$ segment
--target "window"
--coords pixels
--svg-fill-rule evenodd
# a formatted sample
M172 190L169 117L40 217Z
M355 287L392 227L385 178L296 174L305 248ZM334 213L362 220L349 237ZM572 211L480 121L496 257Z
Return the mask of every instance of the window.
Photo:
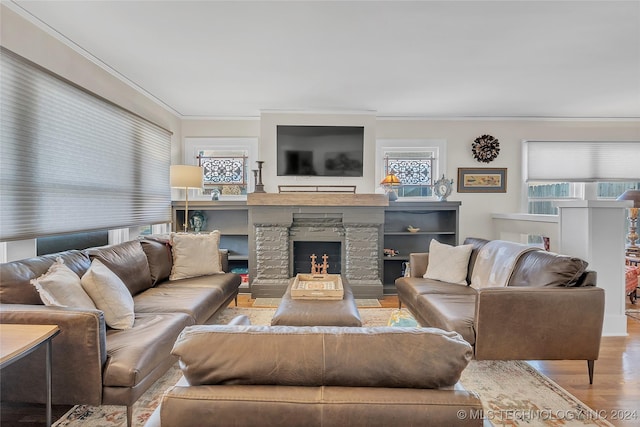
M442 140L394 139L381 139L376 141L376 163L377 167L376 178L379 183L388 173L393 171L403 184L394 188L399 198L420 197L433 197L433 182L446 172L446 141Z
M229 152L214 150L201 150L197 157L198 161L198 165L203 167L204 171L204 194L210 194L217 191L222 194L246 195L248 178L247 175L247 162L248 156L246 151Z
M432 196L432 186L433 182L432 175L434 158L432 152L387 152L385 158L384 176L392 172L398 177L402 184L395 189L399 197L427 197Z
M169 171L171 147L171 132L149 121L71 83L41 68L3 47L0 56L2 72L0 87L2 103L0 161L0 240L19 240L64 234L170 222L170 200Z
M531 214L544 214L557 215L557 209L554 205L554 202L562 200L579 200L584 198L584 186L580 184L565 182L560 182L556 183L528 183L528 208L527 212Z
M627 189L638 188L640 177L640 142L633 141L617 142L595 141L523 141L523 173L526 189L527 212L534 214L557 214L557 209L553 205L555 201L564 200L593 198L604 199L615 199Z
M185 139L184 154L184 164L201 165L204 169L204 190L193 195L194 198L211 199L219 195L224 195L227 200L244 199L249 192L253 191L254 179L252 171L258 168L255 162L258 158L258 138L228 137L190 137Z
M594 184L561 182L556 183L528 183L528 213L533 214L546 214L557 215L557 208L553 206L555 201L566 200L578 200L585 199L585 186ZM596 199L614 200L625 191L629 189L640 189L640 182L599 182L595 184L596 186Z

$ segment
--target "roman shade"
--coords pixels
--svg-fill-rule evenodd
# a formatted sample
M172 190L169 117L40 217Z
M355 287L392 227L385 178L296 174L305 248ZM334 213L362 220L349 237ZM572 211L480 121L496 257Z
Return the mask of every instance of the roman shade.
M627 141L623 142L605 141L524 141L524 177L527 182L549 181L556 182L636 181L640 179L640 141Z
M1 114L0 191L0 240L4 241L67 233L170 222L170 197L169 174L171 133L156 125L47 71L2 47Z

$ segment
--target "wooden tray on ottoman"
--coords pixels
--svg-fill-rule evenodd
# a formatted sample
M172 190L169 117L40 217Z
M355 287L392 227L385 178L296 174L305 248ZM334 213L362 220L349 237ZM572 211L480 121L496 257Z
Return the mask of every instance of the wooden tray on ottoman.
M307 274L299 273L294 279L291 289L291 299L324 300L342 300L344 295L344 290L341 278L339 274Z

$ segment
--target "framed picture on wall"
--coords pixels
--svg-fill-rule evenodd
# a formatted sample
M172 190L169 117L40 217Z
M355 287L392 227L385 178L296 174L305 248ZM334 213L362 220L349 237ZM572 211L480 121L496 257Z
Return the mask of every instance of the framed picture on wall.
M457 192L462 193L506 193L507 189L507 168L458 168Z

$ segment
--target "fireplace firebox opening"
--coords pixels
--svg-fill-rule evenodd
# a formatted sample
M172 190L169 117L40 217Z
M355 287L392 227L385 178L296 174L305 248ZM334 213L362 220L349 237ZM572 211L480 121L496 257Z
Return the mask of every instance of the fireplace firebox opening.
M328 257L327 261L329 265L327 271L328 274L340 274L341 270L342 246L341 242L315 241L293 241L293 272L292 277L300 273L311 273L311 255L315 254L317 258L315 262L319 264L323 263L322 257L325 253Z

